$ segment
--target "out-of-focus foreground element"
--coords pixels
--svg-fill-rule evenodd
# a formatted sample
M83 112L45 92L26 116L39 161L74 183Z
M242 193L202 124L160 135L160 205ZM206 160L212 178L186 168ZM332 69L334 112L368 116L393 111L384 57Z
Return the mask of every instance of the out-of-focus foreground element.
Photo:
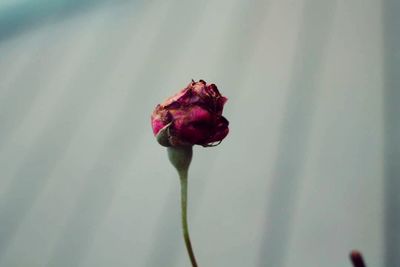
M358 251L355 250L350 253L350 258L352 263L354 267L366 267L365 263L364 262L362 254Z

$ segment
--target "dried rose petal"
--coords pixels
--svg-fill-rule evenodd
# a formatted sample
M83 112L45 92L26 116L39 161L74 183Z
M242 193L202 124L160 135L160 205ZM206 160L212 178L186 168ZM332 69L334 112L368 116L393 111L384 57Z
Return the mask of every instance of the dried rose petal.
M160 142L162 145L173 146L197 145L210 146L217 142L221 142L227 135L229 131L228 127L229 123L222 115L223 107L228 99L220 94L215 84L207 84L201 79L199 82L192 81L188 86L175 95L169 98L162 103L157 105L151 117L151 121L154 135L158 137L161 134L166 134L168 139L167 144Z

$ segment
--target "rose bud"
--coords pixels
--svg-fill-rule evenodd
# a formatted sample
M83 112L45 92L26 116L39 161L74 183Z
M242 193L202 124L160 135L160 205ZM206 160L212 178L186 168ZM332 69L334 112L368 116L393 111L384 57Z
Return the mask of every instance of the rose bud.
M219 144L227 135L229 131L227 119L222 116L223 107L228 98L221 95L215 84L208 84L201 79L199 82L192 81L188 86L175 95L169 98L162 103L157 105L151 117L152 128L154 134L161 145L169 147L200 145L205 147Z

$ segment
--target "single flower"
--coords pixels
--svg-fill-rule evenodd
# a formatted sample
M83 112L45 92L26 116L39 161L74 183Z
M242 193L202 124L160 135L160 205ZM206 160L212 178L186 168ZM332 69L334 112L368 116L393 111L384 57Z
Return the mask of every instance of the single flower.
M197 82L192 81L188 86L175 95L169 98L162 103L157 105L151 117L151 122L154 134L162 145L175 147L178 146L201 145L205 147L214 145L222 141L227 135L229 131L228 127L229 123L227 119L222 116L223 107L227 100L227 98L221 95L215 84L207 84L205 81L201 80Z
M188 172L192 157L193 149L193 145L212 146L220 143L227 135L229 131L229 122L222 115L223 107L228 98L221 95L215 84L208 84L201 79L199 82L192 81L188 86L175 95L169 98L162 103L157 105L151 116L151 121L153 132L160 144L167 147L168 156L170 161L178 172L181 186L181 211L183 236L190 260L193 267L198 267L190 239L187 218L187 202Z

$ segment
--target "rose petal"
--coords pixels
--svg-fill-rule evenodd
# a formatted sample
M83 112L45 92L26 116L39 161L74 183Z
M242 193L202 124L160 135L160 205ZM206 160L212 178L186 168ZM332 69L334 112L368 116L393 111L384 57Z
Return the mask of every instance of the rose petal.
M152 127L154 135L157 135L160 130L165 126L161 120L157 119L153 119L152 122Z
M205 142L206 144L211 143L218 142L222 140L226 137L229 132L229 127L228 129L229 123L224 117L220 117L220 119L217 124L214 128L214 132Z
M208 84L201 79L199 82L192 82L185 88L156 107L152 117L152 127L155 135L166 125L170 123L169 132L171 145L192 145L197 144L207 146L211 143L218 142L225 138L229 131L228 127L229 123L222 115L223 107L227 100L227 98L221 95L215 84Z

